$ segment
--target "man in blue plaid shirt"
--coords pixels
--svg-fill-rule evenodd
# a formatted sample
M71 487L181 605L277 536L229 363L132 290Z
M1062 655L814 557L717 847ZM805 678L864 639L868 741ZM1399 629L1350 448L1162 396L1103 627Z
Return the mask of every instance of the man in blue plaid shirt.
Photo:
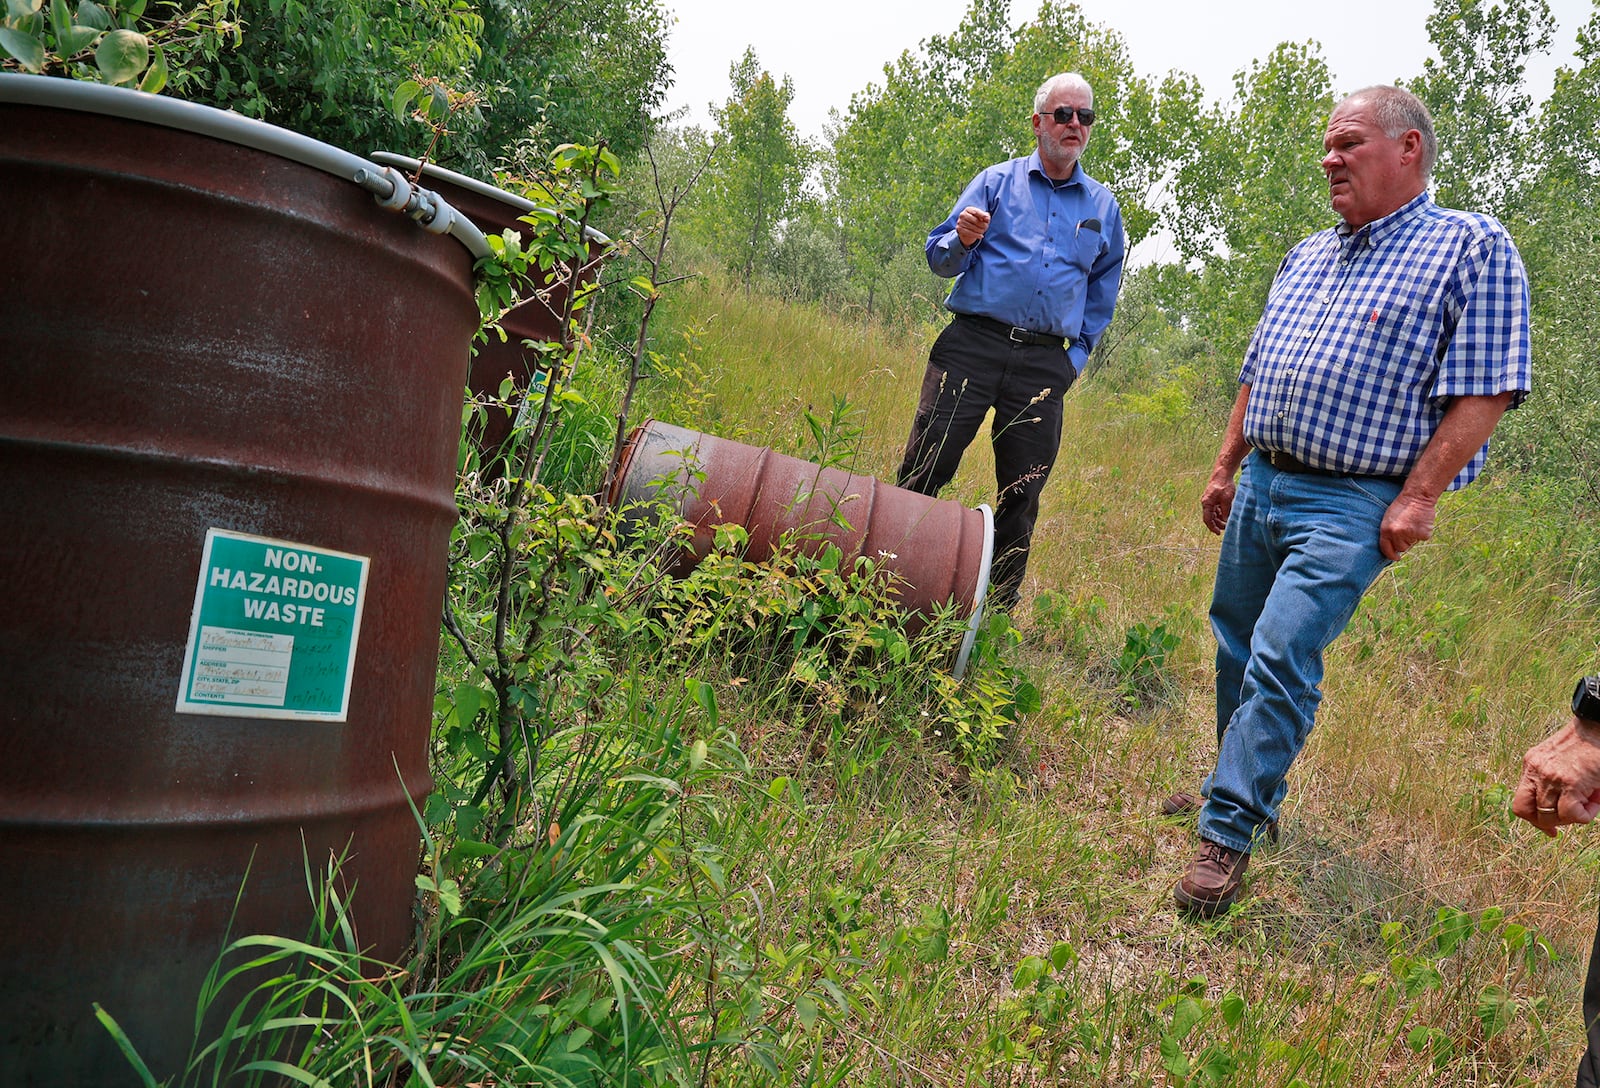
M1173 892L1181 911L1207 917L1234 903L1255 840L1275 836L1287 771L1308 737L1320 695L1324 648L1343 631L1365 591L1384 568L1431 535L1439 497L1479 474L1494 426L1530 390L1529 293L1521 260L1506 230L1491 217L1437 207L1425 191L1437 149L1430 116L1421 101L1397 87L1372 87L1344 98L1329 118L1322 164L1341 223L1296 245L1281 264L1241 370L1239 393L1201 503L1205 527L1223 535L1210 618L1216 636L1218 759L1199 796L1182 791L1165 800L1169 814L1199 810L1200 848Z

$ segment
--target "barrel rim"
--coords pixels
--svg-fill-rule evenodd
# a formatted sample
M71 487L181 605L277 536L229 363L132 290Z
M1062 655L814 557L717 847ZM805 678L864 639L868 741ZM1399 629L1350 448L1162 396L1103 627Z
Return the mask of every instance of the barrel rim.
M984 614L992 564L995 532L993 509L985 502L977 507L983 519L983 544L972 613L951 674L959 680L964 674Z
M153 125L215 139L286 159L348 181L373 194L382 206L404 211L429 233L451 234L476 260L491 254L480 229L436 194L421 190L416 193L390 168L320 140L266 122L202 104L131 89L64 78L0 72L0 105L16 105L74 111ZM422 208L422 215L411 214L412 205Z

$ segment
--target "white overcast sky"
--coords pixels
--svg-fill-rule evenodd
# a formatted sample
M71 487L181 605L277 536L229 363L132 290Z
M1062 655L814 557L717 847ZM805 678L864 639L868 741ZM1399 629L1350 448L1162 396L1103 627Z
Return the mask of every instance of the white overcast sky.
M664 0L675 19L667 45L675 79L668 96L669 108L688 107L686 121L710 127L708 104L727 99L729 66L751 45L766 71L792 77L796 95L789 114L803 136L821 138L830 108L846 111L851 94L882 78L883 66L931 35L952 33L968 6L968 0L806 0L774 3L746 0ZM1232 95L1232 76L1283 41L1317 41L1330 68L1336 93L1420 74L1424 58L1433 55L1425 27L1433 0L1342 0L1326 4L1295 3L1290 0L1078 0L1089 21L1112 28L1124 37L1136 72L1153 79L1175 69L1195 74L1215 101ZM1547 94L1555 68L1570 59L1576 30L1592 15L1594 0L1549 0L1559 25L1553 57L1530 70L1530 84L1537 98ZM1012 25L1030 20L1038 9L1038 0L1012 0ZM1032 103L1018 103L1020 119Z

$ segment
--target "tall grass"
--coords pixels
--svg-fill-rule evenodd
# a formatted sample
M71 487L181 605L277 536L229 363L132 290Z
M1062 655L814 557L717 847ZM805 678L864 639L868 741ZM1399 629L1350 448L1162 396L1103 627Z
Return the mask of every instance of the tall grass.
M1241 906L1207 924L1178 918L1169 892L1194 847L1193 826L1154 815L1160 796L1198 783L1213 755L1212 643L1205 619L1217 546L1198 521L1197 499L1222 424L1097 372L1069 394L1062 457L1045 494L1022 614L987 629L976 676L959 686L942 670L941 627L901 646L883 571L786 555L755 565L729 547L682 580L663 577L658 556L610 548L611 525L591 506L555 496L525 534L524 719L530 731L508 820L482 785L504 754L486 724L483 669L447 642L438 704L437 795L421 815L430 850L419 880L420 942L408 965L366 963L333 921L310 941L246 944L277 981L249 1006L233 1048L252 1043L262 1077L330 1084L934 1085L1565 1086L1582 1045L1577 1002L1600 854L1581 832L1550 844L1508 816L1520 753L1558 720L1571 679L1599 659L1593 585L1600 534L1529 478L1493 477L1444 503L1437 536L1383 577L1332 654L1318 728L1292 775L1282 841L1254 857ZM660 353L704 384L654 401L670 422L892 477L933 330L885 332L708 282L672 298ZM992 460L977 442L949 492L966 502L993 501ZM842 397L850 414L841 449L815 449L815 418ZM966 716L994 727L983 744L957 742L952 723ZM831 601L825 626L810 622L815 600ZM1133 371L1145 362L1132 344L1117 359ZM463 535L457 562L483 562Z
M1292 773L1284 843L1256 858L1247 904L1220 923L1196 927L1175 918L1167 895L1192 850L1192 829L1153 817L1155 801L1173 787L1197 785L1214 753L1210 634L1205 620L1217 542L1200 528L1196 503L1224 419L1168 418L1157 399L1116 395L1127 383L1094 375L1069 394L1062 456L1044 498L1017 653L1045 694L1045 706L1013 732L1002 775L944 808L917 773L870 797L872 820L943 829L946 869L909 896L899 924L918 919L914 903L943 902L958 935L975 906L949 901L952 888L984 888L1008 901L1007 920L981 942L996 958L965 962L964 993L918 999L1001 1016L1019 997L1003 969L1070 937L1077 952L1069 989L1080 1005L1098 989L1133 1022L1115 1046L1127 1084L1181 1076L1161 1056L1162 1031L1191 977L1203 974L1209 1000L1245 985L1275 1013L1246 1034L1232 1084L1566 1083L1581 1044L1576 996L1592 924L1597 852L1578 835L1552 844L1510 819L1507 806L1523 750L1561 720L1571 680L1600 661L1600 627L1592 619L1600 533L1535 478L1494 476L1444 501L1436 538L1383 577L1330 657L1325 700L1311 745ZM747 301L712 285L678 302L681 324L720 330L703 341L710 394L731 429L756 428L776 444L797 432L797 406L845 395L863 432L859 464L887 478L897 461L931 334L876 335L818 312ZM969 1068L975 1040L930 1032L901 1050L966 1072L935 1072L932 1083L1000 1083ZM1117 666L1138 628L1178 636L1155 687L1132 688ZM992 461L978 441L948 493L966 502L993 501ZM1466 911L1484 923L1474 940L1443 955L1433 934L1440 911ZM1309 1074L1266 1056L1305 1049L1348 1055ZM1432 955L1441 981L1395 973L1401 960ZM1022 840L972 837L996 822L1036 829ZM1067 1065L1089 1070L1086 1048ZM1035 1070L1017 1083L1052 1082ZM882 1083L898 1083L883 1059Z

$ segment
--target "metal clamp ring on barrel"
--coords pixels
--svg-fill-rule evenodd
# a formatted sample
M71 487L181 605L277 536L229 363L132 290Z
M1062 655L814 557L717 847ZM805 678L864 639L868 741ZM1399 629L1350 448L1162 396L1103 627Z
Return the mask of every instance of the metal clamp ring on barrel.
M392 185L392 191L385 197L374 194L374 199L380 207L402 213L432 233L447 234L454 224L456 216L452 207L431 191L414 185L394 167L380 166L377 171Z

